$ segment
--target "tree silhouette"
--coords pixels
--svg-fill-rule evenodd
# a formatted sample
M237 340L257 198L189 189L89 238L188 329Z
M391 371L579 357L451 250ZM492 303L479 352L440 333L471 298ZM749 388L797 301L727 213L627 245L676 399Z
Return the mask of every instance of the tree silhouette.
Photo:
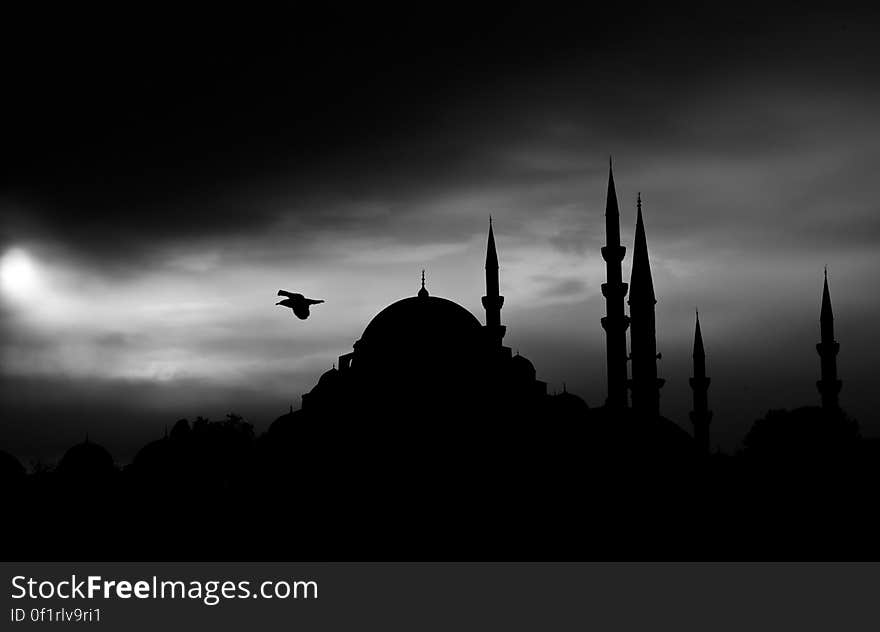
M859 424L839 409L827 409L816 407L803 407L792 410L770 410L765 416L754 423L743 441L744 453L747 457L765 460L772 459L779 461L830 459L845 458L856 450L860 437Z

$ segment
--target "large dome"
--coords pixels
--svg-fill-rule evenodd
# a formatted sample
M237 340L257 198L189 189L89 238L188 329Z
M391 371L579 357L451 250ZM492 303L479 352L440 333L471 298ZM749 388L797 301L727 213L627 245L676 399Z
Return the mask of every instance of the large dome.
M370 347L405 344L411 344L415 341L440 340L445 342L456 341L471 343L481 330L481 323L467 309L448 299L425 295L401 299L390 305L377 314L368 325L361 338L360 344Z
M484 368L488 349L484 342L482 324L467 309L447 299L429 296L424 287L416 297L402 299L388 306L374 317L355 344L351 367L358 376L359 387L365 391L359 396L365 401L393 389L395 405L404 410L419 401L437 402L448 399L453 391L459 397L470 397L467 393L479 383L476 377Z

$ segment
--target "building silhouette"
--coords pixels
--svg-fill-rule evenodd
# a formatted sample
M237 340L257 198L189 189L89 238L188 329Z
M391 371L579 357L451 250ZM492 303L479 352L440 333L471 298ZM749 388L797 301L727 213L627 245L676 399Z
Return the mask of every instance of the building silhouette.
M431 295L422 271L421 286L415 296L404 298L383 309L369 322L350 353L343 354L308 393L303 394L301 409L279 416L269 431L275 438L311 436L319 444L321 429L367 418L383 419L381 424L349 431L362 434L362 445L380 443L385 446L427 441L425 451L437 455L448 449L462 453L461 437L450 431L454 427L464 431L473 459L488 464L487 455L503 447L512 454L530 454L529 459L545 458L559 448L560 439L567 436L566 450L578 450L596 463L617 460L639 463L657 459L689 459L696 453L693 438L676 423L659 415L659 389L664 381L658 378L654 310L655 299L639 196L632 278L628 286L622 279L622 264L626 250L620 240L620 217L613 175L610 165L606 209L606 243L602 250L608 277L601 287L606 301L606 316L601 320L607 339L608 397L603 407L590 408L584 400L563 388L561 393L549 395L532 362L503 343L507 328L502 324L498 250L493 223L490 218L485 259L485 324L456 302ZM628 381L626 332L630 323L633 377ZM630 316L624 314L624 297L630 287ZM449 431L436 434L433 424L441 424ZM632 388L632 408L628 406L627 388Z
M840 347L839 343L834 338L834 320L828 284L827 268L825 273L820 315L820 341L816 346L820 359L821 379L816 383L821 397L821 404L824 409L835 410L839 407L839 395L843 382L838 378L837 367L837 357Z
M693 427L694 438L697 445L697 449L704 454L708 454L710 450L710 444L709 425L713 414L708 408L708 390L711 380L706 375L706 360L698 312L696 317L693 352L693 375L689 381L693 394L693 405L690 417Z
M415 297L404 298L384 308L369 323L353 346L353 351L340 356L335 366L323 374L314 388L302 396L302 411L312 417L350 418L366 411L392 421L410 421L414 417L450 420L473 417L493 422L514 410L519 419L546 403L546 383L537 379L534 364L502 343L506 329L501 323L501 309L505 298L500 293L498 256L493 227L490 219L485 266L486 293L482 300L485 311L485 325L463 306L448 299L431 295L422 272L422 284Z
M630 314L631 370L630 388L632 396L632 407L637 414L647 417L659 417L659 405L660 389L666 381L658 377L656 341L655 306L656 302L648 254L642 211L640 192L637 201L637 216L629 297Z
M565 426L578 440L591 443L598 460L618 458L633 460L675 455L686 456L696 452L693 438L676 423L660 416L659 391L665 380L658 378L654 294L640 194L637 203L637 217L630 284L623 282L622 266L626 251L620 236L620 214L612 167L609 163L605 218L606 242L601 251L606 264L606 282L602 284L607 314L600 320L606 335L608 392L604 407L592 408L571 392L548 395L546 382L539 380L533 363L504 344L506 329L500 316L504 300L500 290L499 259L493 221L490 217L485 262L484 324L457 302L431 295L422 270L421 286L415 296L404 298L382 309L368 324L350 352L342 355L303 397L301 409L278 417L269 432L277 438L319 434L323 419L343 424L369 415L382 417L384 425L363 439L370 442L387 429L403 423L407 437L423 436L432 422L465 425L472 445L525 441L523 434L509 433L498 439L498 423L511 428L531 427L540 420ZM695 434L700 452L708 452L708 413L705 392L709 380L696 371L691 385L704 390L695 394ZM447 435L432 437L432 450L456 440ZM625 314L624 301L629 289L629 315ZM629 328L631 353L628 357L626 333ZM397 441L402 435L391 433L385 439ZM411 427L415 415L424 425ZM627 362L631 359L632 377L628 379Z
M626 331L629 326L629 319L624 310L624 299L629 285L622 280L622 263L626 250L620 240L620 219L617 196L614 184L612 166L609 158L609 169L605 216L606 244L601 249L602 256L606 263L606 282L601 285L602 294L605 298L606 314L601 320L601 324L606 333L607 390L606 407L619 410L626 408L628 404L627 379L627 354Z
M603 407L593 408L563 386L562 393L549 394L532 361L505 345L506 328L500 317L505 297L501 294L499 257L493 221L489 219L485 260L484 323L457 302L430 294L424 269L417 295L403 298L377 312L349 352L340 356L302 399L302 406L279 417L266 432L272 459L281 461L293 454L304 462L314 458L319 444L332 451L345 444L348 457L366 449L386 460L397 458L392 452L413 444L437 458L470 449L474 461L492 462L505 448L510 454L541 453L541 460L560 450L585 450L596 463L625 458L634 463L710 454L712 413L708 401L709 379L699 313L694 323L691 434L660 414L659 395L665 380L658 377L655 307L657 301L652 276L640 193L638 197L630 282L624 283L622 269L626 251L620 236L620 212L612 166L609 161L605 216L605 243L600 250L606 265L606 281L601 285L606 314L600 321L606 337L607 396ZM240 442L253 439L252 428L232 414L225 423L180 420L168 434L144 447L134 460L132 471L143 479L189 476L192 471L212 472L215 479L233 480L237 473L227 467L230 455L238 454ZM817 383L824 410L839 411L836 357L840 346L834 338L833 316L826 270L820 316L821 341L816 347L821 359L821 378ZM62 459L58 473L91 470L109 472L115 467L107 452L86 440ZM345 427L346 438L335 443L329 437ZM630 352L627 356L626 330L630 335ZM629 314L625 313L624 300L628 295Z
M99 479L111 476L116 472L113 458L109 452L102 446L89 440L87 434L85 440L67 450L58 464L58 472L66 477L73 478Z
M486 328L487 334L494 347L502 350L502 341L507 329L501 323L501 311L504 301L504 297L500 295L499 266L491 216L490 218L485 268L486 280L486 295L482 297L482 304L486 313Z
M484 323L457 302L430 294L424 269L417 292L378 311L351 348L323 373L295 411L293 406L258 437L245 419L231 412L224 420L182 419L139 451L130 465L119 469L107 450L88 440L69 449L55 471L25 475L18 461L0 451L0 482L14 482L28 518L17 525L20 540L47 557L88 550L109 558L132 555L210 559L219 552L244 559L313 555L338 559L357 556L518 557L680 557L685 558L779 556L779 539L750 528L759 519L783 532L791 551L851 551L850 524L872 532L857 542L879 552L867 499L880 479L876 444L861 440L857 423L840 410L833 319L826 272L820 320L821 379L817 382L823 405L768 412L753 424L736 459L710 453L709 379L699 313L694 325L691 432L660 414L654 290L639 194L630 283L623 283L619 209L612 168L608 165L604 295L608 390L605 406L593 407L565 387L551 395L530 359L506 346L498 251L493 221L489 222L485 262ZM627 379L627 329L630 333L631 379ZM80 517L59 529L57 515ZM80 509L84 493L88 495L88 512ZM623 306L629 291L629 315Z

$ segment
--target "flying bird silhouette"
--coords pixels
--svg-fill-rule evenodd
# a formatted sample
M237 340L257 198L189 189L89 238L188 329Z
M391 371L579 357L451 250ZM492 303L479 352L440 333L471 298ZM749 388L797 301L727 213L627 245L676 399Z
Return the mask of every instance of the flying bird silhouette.
M299 319L304 320L308 318L310 314L310 305L319 304L325 301L306 298L301 294L297 293L293 293L283 290L279 290L277 296L286 296L287 298L275 304L291 308L293 312Z

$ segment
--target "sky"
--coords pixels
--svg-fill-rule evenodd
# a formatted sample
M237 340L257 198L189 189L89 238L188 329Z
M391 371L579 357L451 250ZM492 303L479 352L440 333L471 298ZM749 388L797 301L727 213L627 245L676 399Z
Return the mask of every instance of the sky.
M694 311L698 306L712 380L713 443L732 453L752 423L769 409L817 404L819 310L823 269L827 264L840 351L841 402L868 435L880 436L873 371L878 359L880 244L880 129L876 14L738 7L718 10L540 12L528 9L415 12L314 10L274 20L236 17L114 15L115 29L101 29L87 15L54 24L26 20L2 45L7 68L0 198L0 363L3 429L0 446L27 461L56 459L87 432L123 462L180 417L243 415L261 431L305 394L384 306L417 292L422 268L431 293L463 304L481 319L487 216L494 216L508 345L530 358L552 393L565 387L596 407L605 400L602 255L608 160L613 155L628 278L637 192L641 193L655 288L663 413L687 428ZM279 287L327 300L304 322L274 304Z

